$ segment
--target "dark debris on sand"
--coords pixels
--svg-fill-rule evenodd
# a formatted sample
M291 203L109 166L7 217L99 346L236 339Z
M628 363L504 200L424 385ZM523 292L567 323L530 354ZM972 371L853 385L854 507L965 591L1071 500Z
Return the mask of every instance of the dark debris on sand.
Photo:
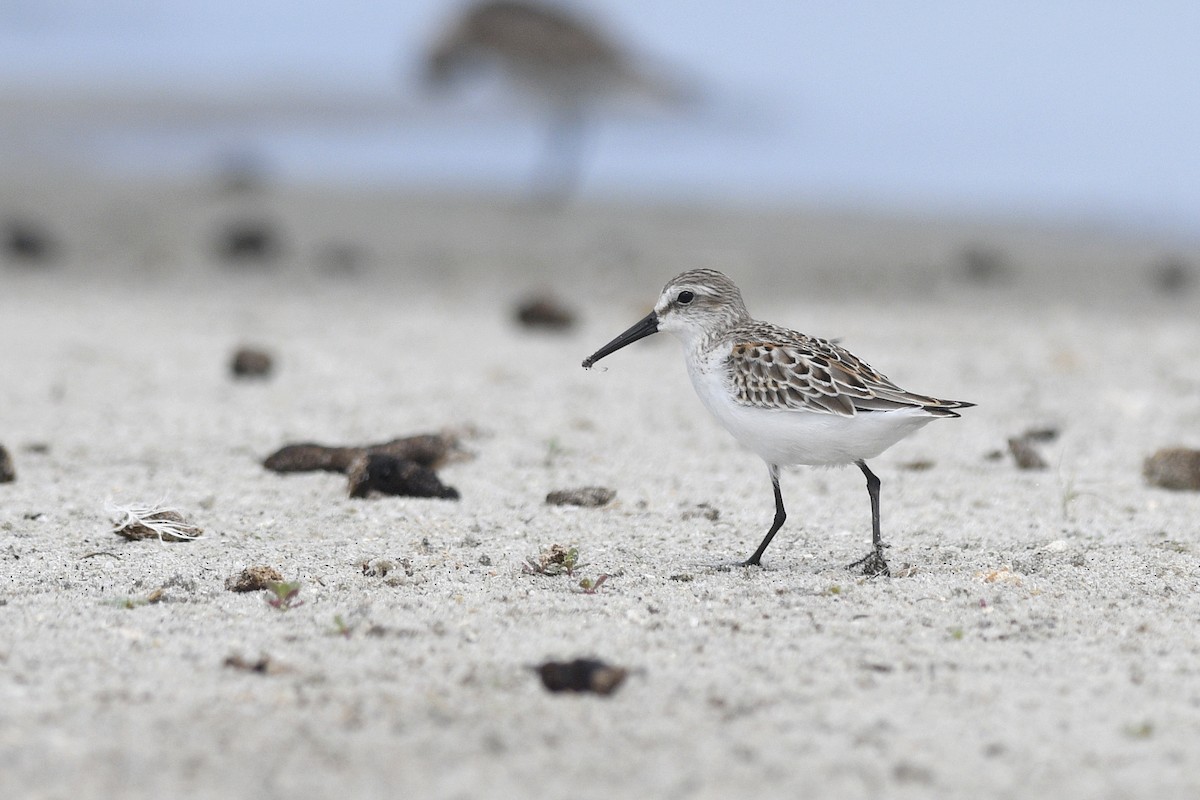
M1180 257L1168 256L1159 261L1151 266L1148 277L1152 286L1160 293L1171 296L1179 296L1186 293L1191 287L1194 281L1194 274L1192 266Z
M283 473L314 471L341 472L349 477L349 497L363 498L375 493L402 496L459 499L458 490L443 484L434 471L447 463L468 457L457 434L447 432L399 438L373 445L334 447L311 443L287 445L266 458L263 463L268 470Z
M58 248L54 240L44 228L27 220L11 219L4 223L2 236L4 252L11 261L27 264L41 264L48 263L56 257Z
M252 566L244 569L239 573L226 579L224 586L228 591L243 593L268 589L270 584L283 581L283 575L277 570L268 566Z
M584 507L600 507L606 505L614 499L617 491L604 487L582 487L573 489L557 490L547 494L546 503L550 505L570 505Z
M1176 491L1200 491L1200 450L1179 447L1161 449L1145 460L1143 466L1143 474L1147 482L1154 486Z
M459 494L455 488L444 485L433 470L414 461L403 459L384 453L374 453L361 456L349 467L349 496L353 498L365 498L374 493L398 496L423 497L458 500Z
M1005 283L1011 280L1013 271L1008 258L1002 250L985 245L975 244L964 248L959 255L959 268L964 278L972 283L986 285Z
M589 692L604 696L611 695L623 682L629 673L627 669L611 666L600 660L580 658L567 662L546 662L532 669L537 672L546 688L552 692Z
M239 654L232 654L225 659L223 663L225 667L261 675L271 675L286 672L287 668L277 663L269 655L262 655L257 659L253 660L245 658Z
M329 446L313 443L289 444L264 459L264 467L272 471L283 473L313 471L349 472L352 465L365 455L388 455L435 470L448 463L466 458L468 453L462 448L460 436L449 432L404 437L377 444L354 446Z
M519 324L528 328L537 328L560 331L570 329L575 323L576 317L574 312L565 306L562 302L551 296L540 295L528 298L519 303L516 310L516 319Z
M231 265L264 265L275 261L282 255L283 249L281 238L274 225L264 220L242 219L229 224L218 234L214 247L216 258Z
M271 355L264 350L258 348L242 346L236 350L230 363L231 374L236 378L268 378L273 369L273 360Z
M186 521L178 511L166 508L137 508L125 510L125 516L114 524L113 533L132 541L155 539L165 542L191 542L203 535L203 529Z
M10 455L3 445L0 445L0 483L7 483L15 481L16 474L14 465Z
M1035 444L1054 442L1060 434L1057 428L1031 428L1018 436L1009 438L1007 443L1009 451L1012 455L1018 468L1022 470L1040 470L1045 469L1049 466L1036 448Z

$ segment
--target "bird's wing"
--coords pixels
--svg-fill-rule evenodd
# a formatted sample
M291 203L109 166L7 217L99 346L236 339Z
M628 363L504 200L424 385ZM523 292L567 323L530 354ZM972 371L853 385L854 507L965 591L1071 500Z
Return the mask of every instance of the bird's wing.
M731 345L728 361L737 400L740 404L775 409L803 410L852 417L858 412L889 411L905 408L920 408L935 416L959 416L952 410L970 405L907 392L850 352L829 341L761 324L754 333L766 335L742 337Z

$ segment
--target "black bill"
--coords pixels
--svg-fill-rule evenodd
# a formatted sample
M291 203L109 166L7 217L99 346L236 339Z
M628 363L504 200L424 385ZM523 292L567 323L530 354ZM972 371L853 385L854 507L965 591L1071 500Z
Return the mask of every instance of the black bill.
M644 318L622 333L582 362L582 366L586 369L591 368L595 362L612 353L638 340L658 332L658 319L656 313L652 311Z

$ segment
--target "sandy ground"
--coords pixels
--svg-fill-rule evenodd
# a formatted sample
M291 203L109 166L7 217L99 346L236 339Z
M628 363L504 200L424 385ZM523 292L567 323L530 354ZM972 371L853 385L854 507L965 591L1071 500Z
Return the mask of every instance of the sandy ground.
M41 220L61 242L52 265L0 264L0 442L12 453L19 478L0 491L0 797L314 797L1195 797L1200 791L1200 496L1146 487L1140 462L1161 445L1200 445L1200 325L1195 294L1159 295L1145 276L1177 248L1085 230L831 214L585 206L551 214L512 203L306 191L229 196L207 187L26 187L3 210ZM676 343L656 336L584 372L579 360L639 317L673 273L697 265L721 267L741 283L755 315L841 341L907 388L979 403L959 420L939 421L876 460L892 566L911 565L908 577L866 580L845 569L869 543L868 498L857 470L793 470L783 477L790 518L759 570L719 567L754 548L773 514L765 468L707 418L689 388ZM448 427L470 428L473 458L440 471L462 500L347 499L342 476L278 476L261 468L261 457L289 441L365 442ZM105 504L167 500L207 532L195 543L126 542L112 534ZM286 246L273 268L229 268L210 256L213 232L247 214L274 222ZM550 695L528 665L591 655L634 670L613 697ZM516 298L549 287L580 313L580 325L565 334L524 332L510 320ZM302 584L299 606L283 612L223 581L248 565L269 565ZM1061 429L1043 471L1019 471L1003 451L1007 437L1046 425ZM278 373L266 382L233 382L226 367L235 345L260 344L276 354ZM575 577L524 574L523 561L554 543L577 546L585 565ZM617 500L601 510L547 507L547 491L585 485L613 487ZM965 247L1001 254L995 279L974 282L963 273ZM227 657L270 658L267 675L225 666ZM363 562L382 558L398 565L387 577L364 575ZM595 596L578 592L578 579L611 576ZM688 515L706 502L720 517Z

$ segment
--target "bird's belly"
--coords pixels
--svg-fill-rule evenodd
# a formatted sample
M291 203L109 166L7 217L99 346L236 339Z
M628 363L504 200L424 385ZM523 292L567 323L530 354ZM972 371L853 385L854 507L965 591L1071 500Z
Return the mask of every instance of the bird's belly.
M873 458L935 418L918 408L883 411L861 412L852 417L803 410L783 409L768 409L738 404L729 389L721 384L719 375L698 373L692 375L694 385L704 405L735 438L770 464L785 465L838 465Z

